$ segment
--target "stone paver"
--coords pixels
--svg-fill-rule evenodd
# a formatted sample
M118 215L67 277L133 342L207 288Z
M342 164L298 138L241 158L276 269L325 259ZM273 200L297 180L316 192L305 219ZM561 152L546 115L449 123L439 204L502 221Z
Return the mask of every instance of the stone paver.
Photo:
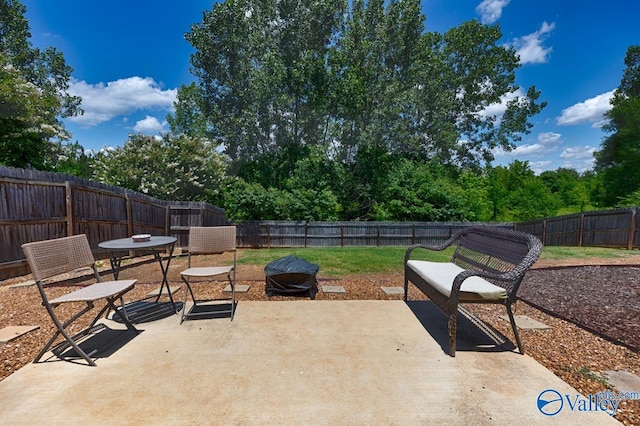
M516 322L517 327L521 329L525 329L540 330L550 329L551 327L543 323L524 315L513 315ZM508 322L510 321L508 315L500 315L500 319L501 318Z
M236 284L235 289L236 293L247 293L249 290L251 286L249 285L242 285ZM232 292L231 287L230 285L227 285L223 290L224 293L230 293Z
M324 293L335 293L339 294L346 293L345 287L341 286L324 285L320 287Z
M39 326L8 326L0 329L0 343L7 343L14 339L39 328Z
M382 291L390 295L404 295L404 288L402 287L381 287Z

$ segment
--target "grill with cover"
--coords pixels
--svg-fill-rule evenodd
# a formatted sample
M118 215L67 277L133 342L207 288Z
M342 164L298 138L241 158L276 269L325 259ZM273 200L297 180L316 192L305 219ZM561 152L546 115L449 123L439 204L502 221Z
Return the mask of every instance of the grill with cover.
M291 255L272 261L265 267L266 281L265 291L269 297L276 293L281 294L292 294L308 292L311 299L314 299L317 292L317 282L316 275L319 269L318 265L309 262Z

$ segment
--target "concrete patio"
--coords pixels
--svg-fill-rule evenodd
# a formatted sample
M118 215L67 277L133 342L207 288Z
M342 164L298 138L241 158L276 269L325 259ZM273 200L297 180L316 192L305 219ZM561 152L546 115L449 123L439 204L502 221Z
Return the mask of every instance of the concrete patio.
M138 325L140 335L106 329L90 340L116 335L105 354L97 358L97 367L52 358L39 364L29 364L0 383L1 424L323 424L335 425L440 424L507 425L522 424L620 424L604 412L572 412L566 403L556 416L543 415L537 408L538 396L548 388L575 397L576 391L528 356L522 356L508 343L496 346L487 335L467 320L460 320L457 357L447 356L446 320L430 302L376 301L299 301L239 302L233 323L227 318L193 320L180 325L176 315ZM106 321L111 329L124 328L118 323Z

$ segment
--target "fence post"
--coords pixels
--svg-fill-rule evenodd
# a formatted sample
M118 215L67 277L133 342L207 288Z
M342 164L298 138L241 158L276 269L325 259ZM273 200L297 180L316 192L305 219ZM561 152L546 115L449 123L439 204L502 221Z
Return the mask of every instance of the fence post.
M340 246L343 247L344 247L344 226L342 223L340 229L341 230L340 239Z
M632 250L633 246L633 242L635 238L636 218L636 209L632 207L631 212L629 235L627 245L627 250Z
M308 229L308 224L309 223L305 222L304 229L304 245L305 249L307 247Z
M166 235L170 236L171 226L170 221L171 223L171 205L167 204L165 208L165 235Z
M74 235L74 231L73 220L74 216L73 205L73 185L71 181L65 181L65 185L66 199L65 201L66 205L66 236L70 236Z
M580 215L579 226L578 245L578 247L582 247L583 243L584 229L584 215L582 212Z
M271 246L271 242L270 229L270 224L267 224L267 246L270 250Z
M128 236L134 235L134 226L132 214L132 204L130 196L131 195L127 192L125 196L126 209L127 223Z

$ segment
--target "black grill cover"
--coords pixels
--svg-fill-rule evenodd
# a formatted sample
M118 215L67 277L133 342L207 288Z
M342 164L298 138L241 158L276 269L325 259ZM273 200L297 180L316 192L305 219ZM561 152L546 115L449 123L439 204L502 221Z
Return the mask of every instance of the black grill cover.
M270 296L275 293L279 293L283 294L308 292L311 298L314 299L317 288L316 275L319 269L318 265L309 262L291 255L272 261L265 267L266 281L265 292Z

